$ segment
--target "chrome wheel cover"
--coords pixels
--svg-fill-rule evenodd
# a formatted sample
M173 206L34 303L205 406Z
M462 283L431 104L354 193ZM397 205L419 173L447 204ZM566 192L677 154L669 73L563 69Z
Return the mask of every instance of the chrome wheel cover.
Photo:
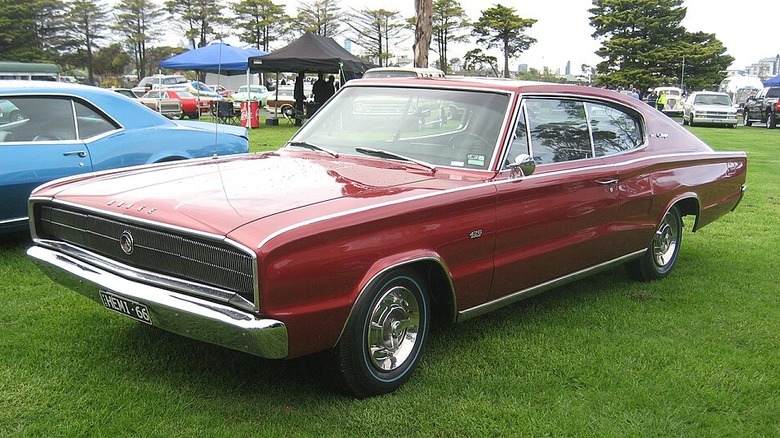
M375 302L375 305L371 311L366 339L370 361L378 369L386 372L395 370L402 365L412 356L418 341L418 335L420 328L420 313L419 304L413 292L403 286L396 286L384 292Z
M657 268L663 268L673 261L675 256L679 240L679 229L674 222L674 217L671 213L667 213L656 232L653 241L653 259Z

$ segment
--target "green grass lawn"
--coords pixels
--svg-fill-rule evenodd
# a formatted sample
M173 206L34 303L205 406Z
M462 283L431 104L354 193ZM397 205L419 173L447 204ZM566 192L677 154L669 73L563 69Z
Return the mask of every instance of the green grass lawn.
M740 127L736 129L689 128L717 150L746 150L749 155L748 194L737 211L693 234L686 230L677 268L668 279L647 284L630 281L621 269L608 271L479 318L434 331L417 374L395 394L358 401L341 396L325 382L316 358L270 361L184 338L133 322L47 280L23 254L29 243L25 237L0 239L0 436L141 436L146 437L351 436L472 437L495 436L652 437L780 437L780 235L780 130ZM296 129L285 122L279 126L263 126L250 132L252 151L277 149Z

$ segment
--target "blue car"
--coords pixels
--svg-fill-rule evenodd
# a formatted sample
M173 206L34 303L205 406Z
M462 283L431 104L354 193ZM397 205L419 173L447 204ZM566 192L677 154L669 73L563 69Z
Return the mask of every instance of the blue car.
M34 188L43 183L62 177L94 171L177 160L248 152L248 133L246 128L205 122L171 121L136 101L111 91L90 86L40 81L0 81L0 184L0 234L28 229L27 199Z

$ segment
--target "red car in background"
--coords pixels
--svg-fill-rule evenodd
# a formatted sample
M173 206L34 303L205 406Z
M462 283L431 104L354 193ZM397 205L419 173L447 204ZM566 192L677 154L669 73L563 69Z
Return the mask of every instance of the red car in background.
M192 119L198 119L201 114L208 114L214 101L213 99L204 97L198 97L186 91L168 89L160 91L168 97L178 99L181 103L181 107L182 115Z

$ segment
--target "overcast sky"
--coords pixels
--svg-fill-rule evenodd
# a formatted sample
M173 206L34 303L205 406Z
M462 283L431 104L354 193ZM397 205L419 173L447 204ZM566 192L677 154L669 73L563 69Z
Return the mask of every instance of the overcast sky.
M592 7L592 0L506 0L502 1L460 0L461 5L473 22L481 15L481 11L498 3L513 8L520 17L539 20L529 29L528 34L537 39L537 43L517 59L510 60L510 68L515 69L520 62L539 69L546 66L563 72L567 62L571 62L572 74L579 74L581 64L595 65L602 59L593 54L599 45L592 37L593 30L590 26L588 9ZM735 59L732 68L740 69L756 62L761 58L772 57L780 53L780 39L777 35L777 21L780 16L780 0L685 0L684 5L687 9L687 15L683 23L687 30L714 33ZM340 4L343 9L375 9L382 8L399 11L405 17L414 15L414 0L341 0ZM473 43L448 49L448 57L460 57L474 47ZM296 11L297 1L288 0L288 12L292 14ZM490 51L502 64L502 55L499 51ZM757 20L756 24L750 24L750 20Z

